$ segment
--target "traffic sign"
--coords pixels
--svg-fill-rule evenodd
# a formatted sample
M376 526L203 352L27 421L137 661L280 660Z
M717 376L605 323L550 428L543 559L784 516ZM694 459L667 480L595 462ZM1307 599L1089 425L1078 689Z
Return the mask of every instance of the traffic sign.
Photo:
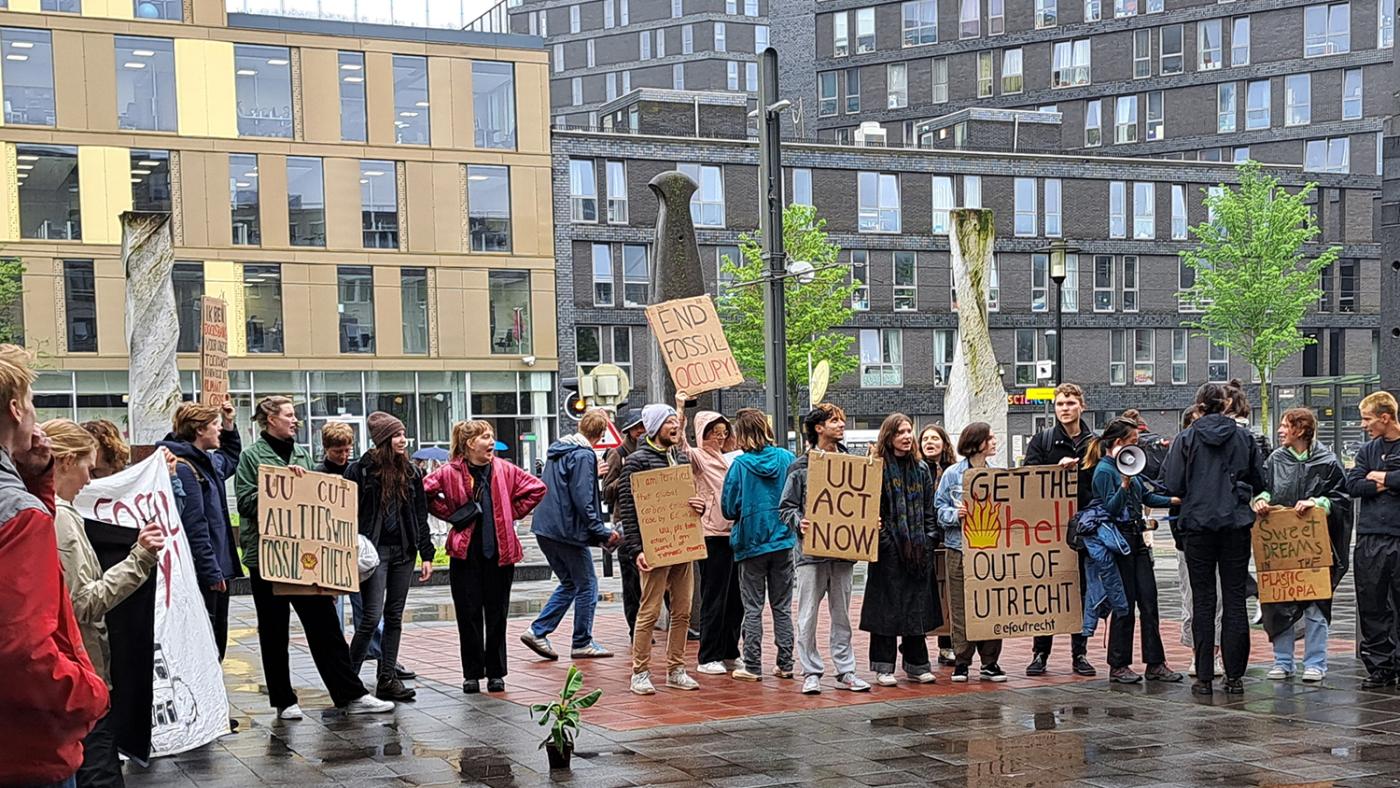
M825 395L830 379L830 366L828 360L822 359L812 371L809 383L809 407L815 407Z
M606 429L604 434L600 441L594 445L594 450L608 450L622 447L622 439L613 420L608 420L606 424Z

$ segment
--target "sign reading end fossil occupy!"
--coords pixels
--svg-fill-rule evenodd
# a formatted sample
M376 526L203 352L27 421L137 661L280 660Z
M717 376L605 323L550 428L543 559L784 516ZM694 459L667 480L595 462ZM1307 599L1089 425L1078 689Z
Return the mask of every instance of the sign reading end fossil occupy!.
M630 479L646 561L653 568L662 567L707 558L707 553L700 517L689 505L689 499L695 495L693 473L687 464L636 473Z
M306 472L300 479L285 467L259 466L259 571L263 578L278 585L277 593L341 593L358 592L358 499L356 483L329 474Z
M803 551L806 555L873 562L878 560L878 541L880 494L883 476L883 460L828 452L814 451L809 453L808 485L805 506L809 529L803 541Z
M1082 596L1076 552L1067 545L1067 530L1077 504L1078 474L1055 466L1032 466L1008 470L986 469L969 470L963 480L963 494L969 513L963 524L965 595L968 641L1082 632Z
M646 316L661 349L662 355L677 391L692 397L710 391L740 385L744 380L730 349L711 297L704 295L646 306Z
M1274 507L1264 516L1257 516L1252 535L1254 558L1258 574L1259 602L1271 603L1330 599L1332 595L1330 566L1334 563L1326 515L1320 508L1314 507L1305 515L1299 515L1291 508Z

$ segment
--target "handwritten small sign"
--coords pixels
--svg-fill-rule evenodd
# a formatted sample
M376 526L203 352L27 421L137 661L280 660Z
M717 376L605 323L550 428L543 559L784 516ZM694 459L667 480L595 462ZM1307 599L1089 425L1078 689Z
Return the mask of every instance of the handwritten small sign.
M202 339L200 359L201 389L200 400L205 404L222 406L227 398L229 378L228 368L226 303L221 299L203 295L201 299L201 331Z
M644 554L649 565L654 568L707 558L707 553L700 517L687 503L695 494L693 475L689 465L679 465L661 469L636 473L631 478L631 487L638 519Z
M358 496L356 483L331 474L308 472L299 478L285 467L259 466L259 573L270 582L301 588L288 588L285 593L318 592L346 593L359 592L358 559Z
M726 338L712 299L708 294L689 298L672 300L646 307L646 316L661 349L662 355L677 391L692 397L710 391L740 385L744 380Z
M808 482L805 515L810 524L803 542L803 552L810 556L874 562L878 560L878 541L880 498L883 475L883 460L827 452L812 451L808 456Z
M1330 573L1333 557L1325 512L1315 506L1302 516L1291 508L1274 507L1266 514L1257 516L1252 536L1255 565L1258 573L1259 596L1260 602L1286 602L1330 599L1332 595Z

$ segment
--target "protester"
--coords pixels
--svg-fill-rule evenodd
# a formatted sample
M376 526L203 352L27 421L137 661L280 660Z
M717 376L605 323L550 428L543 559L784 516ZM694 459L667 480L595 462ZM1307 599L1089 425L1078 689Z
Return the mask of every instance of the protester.
M1346 493L1346 472L1330 448L1314 440L1317 423L1315 415L1308 408L1293 408L1282 413L1278 433L1281 446L1268 456L1265 466L1267 489L1254 499L1253 506L1255 513L1267 519L1275 507L1292 508L1298 515L1307 516L1312 509L1320 509L1325 517L1332 555L1330 581L1332 589L1336 589L1348 569L1352 524L1351 502ZM1331 618L1332 602L1331 598L1323 600L1263 604L1263 624L1273 643L1275 662L1266 677L1275 680L1286 680L1294 674L1295 628L1300 620L1304 622L1304 655L1302 681L1312 683L1323 681L1327 671L1328 628Z
M1027 444L1023 466L1060 465L1076 473L1090 443L1095 437L1094 433L1082 419L1085 397L1081 387L1073 383L1061 383L1055 390L1054 397L1055 425L1034 435ZM1033 657L1025 672L1027 676L1037 676L1046 674L1048 660L1053 649L1054 638L1050 634L1033 638ZM1094 676L1098 672L1087 657L1087 639L1081 632L1070 635L1073 673L1083 676ZM1079 480L1081 486L1087 486L1094 465L1085 465L1088 473L1082 474ZM1079 558L1081 589L1086 588L1083 560ZM1087 490L1082 490L1081 500L1087 500Z
M1354 465L1347 475L1347 491L1358 500L1360 508L1354 557L1358 621L1361 635L1361 657L1368 674L1361 687L1369 689L1396 685L1400 662L1395 633L1396 601L1400 599L1400 423L1397 419L1397 403L1394 395L1378 390L1364 398L1360 404L1362 426L1371 438L1357 453Z
M402 635L402 617L414 572L415 557L421 560L418 574L420 582L427 582L432 573L435 551L428 528L427 505L421 473L409 460L403 421L384 411L370 413L366 423L374 447L346 470L344 477L358 485L359 533L373 544L380 560L374 571L360 580L360 593L363 607L350 648L352 667L358 675L381 619L384 627L377 666L375 695L382 700L411 701L417 693L396 676L395 668Z
M626 457L635 451L644 434L644 429L640 409L633 408L625 411L621 420L622 445L606 452L600 474L602 478L602 496L615 529L622 533L616 505L617 487ZM640 572L632 561L619 560L619 568L621 579L623 608L629 631L629 641L632 637L641 595Z
M352 714L382 713L392 711L394 703L370 696L355 672L332 597L319 595L277 595L272 583L259 574L259 469L262 465L289 469L295 476L302 476L311 466L308 450L296 442L298 419L291 399L281 396L267 396L256 402L253 419L261 431L259 439L242 452L235 477L235 493L240 520L239 533L257 615L259 647L269 699L281 720L300 720L304 716L291 683L288 646L291 610L297 611L313 660L334 704Z
M662 404L649 404L642 411L644 437L637 449L627 456L617 480L615 517L623 529L623 542L620 551L622 563L634 562L641 575L640 602L632 638L632 665L631 692L641 695L655 694L655 688L650 677L652 630L659 615L663 596L670 594L671 615L667 636L667 687L683 690L698 690L700 685L685 671L684 656L693 590L693 562L687 562L661 567L650 567L644 553L632 483L633 474L682 464L677 449L679 442L679 417L672 407ZM689 506L702 517L706 510L704 499L696 496L689 499Z
M1248 662L1249 636L1245 601L1253 519L1250 500L1264 490L1263 455L1252 436L1225 413L1232 397L1226 386L1209 382L1198 389L1196 401L1203 415L1173 440L1163 470L1166 493L1181 500L1179 531L1186 535L1186 554L1193 604L1193 640L1197 679L1192 691L1205 696L1211 693L1214 670L1212 645L1216 639L1214 615L1218 585L1223 608L1220 640L1226 677L1225 693L1243 694L1242 678Z
M531 529L559 584L521 640L527 647L546 659L555 660L558 656L548 639L571 606L573 610L572 659L610 657L614 654L593 640L593 625L598 593L598 584L591 550L592 546L616 547L621 537L604 522L599 505L598 459L593 447L604 437L608 424L608 415L600 410L589 410L581 419L576 433L562 438L549 447L542 477L547 491L533 517Z
M698 614L700 635L697 672L720 676L738 668L740 634L744 613L739 584L739 576L730 542L732 522L724 517L720 503L725 477L729 470L731 460L725 455L736 448L730 422L720 414L712 411L698 411L693 419L697 445L692 446L686 436L685 397L678 396L676 405L680 423L681 451L690 463L694 476L697 496L704 500L706 509L702 517L707 557L696 564L700 574L701 596L705 601Z
M912 421L902 413L893 413L884 420L869 455L884 462L880 497L879 560L869 564L859 627L870 634L870 665L880 686L895 686L896 640L906 675L919 683L935 683L928 654L926 633L938 628L943 620L934 569L934 552L940 540L933 477L914 440Z
M829 646L838 688L859 692L869 691L870 685L856 675L849 610L853 582L854 562L849 560L809 556L803 549L803 542L811 526L805 515L810 454L802 454L790 466L779 507L779 514L787 525L803 535L797 544L796 572L798 595L798 611L796 639L797 660L804 673L803 694L819 694L825 668L817 643L817 634L822 598L826 598L829 617ZM844 410L830 403L820 403L803 418L803 430L810 452L848 453L843 443L846 421Z
M1101 507L1112 520L1128 549L1128 554L1115 553L1114 558L1126 597L1126 614L1114 613L1110 626L1108 656L1111 682L1131 684L1143 680L1132 668L1134 617L1134 606L1140 616L1142 657L1147 667L1146 676L1148 681L1179 682L1184 677L1168 667L1161 638L1157 588L1151 546L1143 539L1146 528L1143 506L1164 507L1181 504L1181 499L1151 491L1139 476L1125 476L1118 471L1117 458L1123 448L1137 445L1139 430L1135 420L1120 417L1109 423L1100 436L1091 440L1084 453L1083 468L1092 471L1092 501Z
M944 471L957 461L951 440L944 428L937 424L929 424L920 432L919 441L921 453L934 476L936 488ZM955 665L951 635L939 635L937 639L938 655L937 660L940 665Z
M968 642L964 584L965 580L962 529L962 523L968 512L964 498L963 479L968 469L989 467L988 458L996 455L997 439L986 422L973 422L965 427L959 435L958 452L963 458L944 472L936 496L937 517L942 527L943 543L947 551L952 638L956 661L952 681L959 683L967 682L972 656L976 651L981 661L980 679L984 681L1005 682L1007 677L998 664L1003 642L999 639Z
M793 678L793 637L791 600L794 572L792 551L797 542L796 531L779 517L778 506L789 467L795 458L791 451L774 445L774 437L766 415L753 407L738 410L734 424L737 446L742 452L734 461L724 479L721 506L724 517L733 521L730 539L739 579L743 611L743 665L733 670L732 677L745 682L762 680L763 607L766 595L771 611L777 655L773 675L779 678Z
M1144 451L1145 464L1140 475L1147 481L1160 484L1162 476L1161 472L1167 451L1169 450L1170 440L1151 430L1138 409L1130 409L1123 410L1121 417L1134 421L1139 431L1137 446Z
M36 377L31 353L14 345L0 345L0 441L0 676L0 762L7 782L40 786L74 786L74 777L84 759L83 741L109 710L109 691L83 646L83 637L64 581L55 534L54 503L55 472L49 440L37 426L32 387Z
M233 403L227 400L220 406L186 401L176 408L171 431L159 445L176 457L176 473L184 495L180 508L181 523L188 538L198 581L211 622L219 658L222 663L226 652L229 601L228 582L243 575L237 552L236 537L229 514L226 482L235 475L241 452L241 438L235 424Z
M488 692L504 692L507 672L505 632L515 567L523 558L523 550L515 531L515 522L535 510L547 491L544 483L514 464L495 456L496 438L491 423L481 420L457 422L452 429L451 461L423 480L431 513L451 524L445 547L450 557L449 577L456 615L464 677L463 691L470 695L480 691L480 680L486 678Z

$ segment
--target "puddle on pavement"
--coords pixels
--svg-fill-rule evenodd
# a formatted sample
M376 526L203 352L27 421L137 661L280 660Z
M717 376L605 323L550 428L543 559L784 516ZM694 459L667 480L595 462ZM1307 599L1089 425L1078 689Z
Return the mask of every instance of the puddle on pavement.
M1004 738L976 738L968 740L966 785L972 788L1036 788L1040 786L1059 785L1075 779L1082 772L1085 762L1084 741L1078 734L1039 732Z
M436 604L415 606L411 604L404 612L404 623L414 623L456 621L457 617L454 605L448 604ZM522 617L537 614L543 607L545 599L516 599L511 601L508 610L508 617Z

